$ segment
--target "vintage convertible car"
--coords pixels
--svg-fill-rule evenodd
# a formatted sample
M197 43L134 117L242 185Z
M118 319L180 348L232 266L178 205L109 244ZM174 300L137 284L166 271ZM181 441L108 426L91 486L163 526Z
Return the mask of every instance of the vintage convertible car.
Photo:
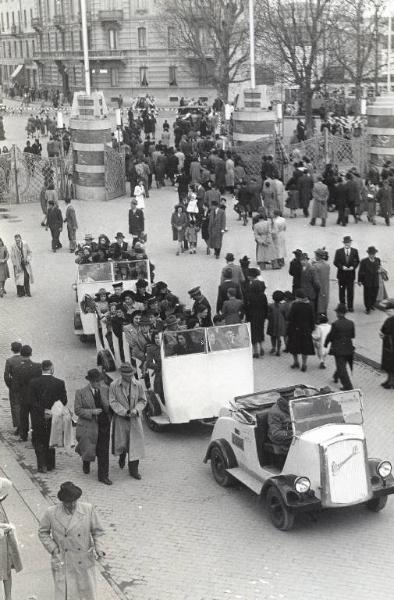
M235 398L231 408L222 409L214 428L204 462L210 460L213 475L218 484L225 487L237 481L241 482L258 494L265 503L274 526L281 530L289 530L293 527L296 515L301 512L316 512L325 508L342 507L364 503L371 510L377 512L385 507L388 495L394 493L394 479L392 475L392 464L388 461L368 457L363 421L362 394L360 390L333 392L327 389L319 390L300 385L256 393ZM286 456L278 452L278 447L268 439L268 412L280 396L288 399L292 433L292 440Z

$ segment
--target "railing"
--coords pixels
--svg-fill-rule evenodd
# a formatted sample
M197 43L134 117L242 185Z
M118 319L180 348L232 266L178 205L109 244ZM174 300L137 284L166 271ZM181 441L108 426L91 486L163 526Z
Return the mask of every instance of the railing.
M98 19L103 22L122 22L123 20L123 10L119 9L121 10L99 10L98 13Z

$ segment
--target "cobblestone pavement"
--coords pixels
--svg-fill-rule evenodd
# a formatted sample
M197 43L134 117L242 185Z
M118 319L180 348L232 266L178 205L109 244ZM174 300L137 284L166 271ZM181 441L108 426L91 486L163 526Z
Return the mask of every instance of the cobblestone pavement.
M83 476L78 456L58 453L58 469L49 476L36 474L33 450L25 444L17 443L11 435L8 403L5 399L0 402L1 429L4 440L40 487L54 499L60 482L71 479L83 487L85 498L95 503L107 526L107 572L131 600L252 600L271 599L300 600L385 599L393 584L391 557L394 548L390 532L394 522L394 501L390 500L382 513L375 515L360 507L322 513L316 523L304 517L292 533L282 533L275 530L253 493L244 488L222 489L215 483L208 467L201 462L210 437L210 429L201 425L171 427L160 435L147 431L147 456L142 465L143 480L137 483L111 461L112 488L103 487L95 479L95 469L90 476ZM35 283L32 287L33 298L17 299L12 280L7 285L8 295L2 299L0 349L1 365L9 352L9 344L15 337L32 344L36 361L51 357L55 363L56 375L66 380L69 397L72 402L75 389L83 385L85 370L95 365L95 352L92 344L83 345L74 337L72 325L74 294L71 288L75 273L73 257L64 249L56 254L50 252L50 234L39 226L41 218L39 205L11 206L9 219L0 220L0 235L9 246L17 229L32 246ZM170 187L162 191L153 191L147 203L148 247L151 259L157 268L157 279L167 280L174 292L186 301L188 289L201 283L211 301L215 302L218 274L224 262L206 256L200 242L197 255L175 256L169 222L176 195ZM365 392L365 414L370 454L393 459L393 393L381 388L382 375L367 366L356 363L352 381ZM76 203L81 238L84 233L127 231L128 200L124 198L106 203ZM300 247L311 253L317 246L326 245L332 255L344 230L330 226L325 229L308 227L304 219L298 218L288 222L288 249ZM289 356L269 357L255 361L255 388L260 389L300 381L300 376L289 369ZM390 270L392 261L390 250L391 229L382 226L372 227L361 224L347 228L361 251L373 242ZM238 256L255 254L250 228L240 226L230 207L228 213L228 232L225 236L223 252L235 251ZM324 372L317 369L317 360L312 358L303 382L329 385L332 365ZM287 271L266 271L264 275L269 294L278 287L289 287ZM360 332L365 330L368 317L361 313L361 294L357 292L356 313ZM378 314L370 335L377 337ZM5 398L4 384L0 384L0 397ZM332 307L337 300L332 293Z

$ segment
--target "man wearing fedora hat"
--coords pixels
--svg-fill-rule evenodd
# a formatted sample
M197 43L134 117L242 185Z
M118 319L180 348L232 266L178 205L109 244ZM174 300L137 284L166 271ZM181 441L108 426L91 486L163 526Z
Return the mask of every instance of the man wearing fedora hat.
M347 311L345 303L339 303L335 310L338 319L332 323L331 329L326 338L324 345L326 348L331 342L331 347L329 353L334 356L336 363L336 370L334 377L335 382L339 378L342 385L342 390L352 390L353 386L347 371L347 363L352 370L354 350L353 341L355 337L355 329L354 322L344 317Z
M90 464L97 456L98 468L98 481L110 486L112 482L109 478L109 452L110 434L111 414L109 404L109 388L104 384L102 374L97 368L89 370L85 378L89 384L81 389L76 390L74 408L75 413L78 417L76 432L77 443L76 452L81 456L83 463L83 473L90 474Z
M116 241L110 245L110 251L111 256L114 260L125 259L129 259L131 250L128 243L125 241L125 237L122 232L117 232L116 237L115 236Z
M294 255L294 259L292 259L289 265L289 273L291 277L292 275L293 280L292 285L292 291L294 295L295 291L301 287L301 281L302 269L301 256L303 255L303 251L301 249L297 249L291 253L295 254Z
M345 236L343 239L343 248L337 249L335 253L334 264L337 269L337 277L339 288L339 303L347 305L348 312L353 312L354 294L354 287L356 270L360 262L359 255L357 249L352 248L352 240L350 236Z
M233 253L227 253L225 257L226 262L226 266L222 269L220 283L221 285L224 281L224 272L231 269L231 279L236 286L241 286L244 281L245 283L245 277L243 272L241 266L234 264L234 257Z
M145 453L144 435L142 425L142 413L146 403L146 398L144 390L141 383L135 377L136 369L131 363L123 363L120 367L120 377L111 383L109 391L109 401L113 414L112 447L113 454L119 456L119 465L121 469L125 466L126 458L126 454L128 454L128 466L130 476L138 480L142 478L139 472L139 460L144 457Z
M369 246L367 249L368 256L361 260L358 275L358 284L363 286L363 296L365 308L365 313L369 314L371 310L375 310L375 305L379 288L379 274L381 266L381 262L379 258L375 257L378 251L374 246Z
M57 495L59 503L46 509L40 521L38 535L41 542L51 556L51 563L55 589L53 600L98 600L96 580L96 560L105 556L102 543L102 538L104 531L93 505L89 503L79 501L83 491L72 482L68 481L62 484Z

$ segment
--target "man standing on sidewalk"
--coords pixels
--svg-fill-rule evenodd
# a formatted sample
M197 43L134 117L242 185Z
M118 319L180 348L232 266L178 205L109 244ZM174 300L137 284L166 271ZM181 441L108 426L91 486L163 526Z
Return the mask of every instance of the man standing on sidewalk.
M356 270L360 262L359 255L357 249L351 247L352 243L352 240L350 236L345 236L343 239L343 243L344 247L336 250L334 260L334 264L337 268L337 276L339 288L339 303L347 305L348 312L353 312L354 292L354 287Z
M9 390L9 397L13 427L15 427L15 435L19 435L19 419L20 421L18 398L15 388L15 370L21 363L23 359L20 354L22 346L21 342L11 342L11 350L13 354L10 358L6 359L4 374L4 380Z
M31 265L31 261L32 253L27 243L23 241L20 234L15 234L14 238L15 242L11 249L11 260L13 265L16 288L18 297L31 296L30 286L33 281L33 275Z
M63 219L61 211L57 204L54 200L49 200L48 204L47 221L47 225L50 230L52 238L52 251L54 252L62 247L59 239L61 231L63 227Z
M342 390L352 390L353 386L347 371L347 363L352 371L354 348L352 340L355 338L355 331L354 322L345 318L346 310L346 305L339 303L336 309L337 320L332 323L331 329L326 338L324 345L326 348L331 341L330 354L335 357L336 365L336 373L333 375L335 380L339 379L342 385Z
M358 276L358 285L363 285L364 297L365 313L369 314L371 310L375 310L375 305L379 288L379 274L381 266L381 261L376 255L378 251L374 246L369 246L367 250L368 257L361 260Z
M131 200L131 207L129 211L129 232L132 236L133 240L132 246L134 247L140 236L144 231L145 226L144 219L144 213L142 209L137 208L138 201L133 197Z
M28 344L21 347L21 355L22 359L20 365L15 368L14 374L13 378L15 382L15 390L17 395L17 399L20 409L20 418L19 433L21 441L27 441L29 429L29 417L31 413L31 406L29 386L31 380L40 376L42 372L40 363L36 363L31 360L32 353L32 349Z
M69 241L69 249L70 253L74 253L76 249L76 233L78 226L76 215L74 207L71 203L71 197L65 199L66 209L65 217L64 222L67 226L68 237Z
M49 448L52 420L52 415L51 410L56 401L60 400L64 406L67 404L67 395L64 381L53 376L54 368L53 363L49 360L45 360L41 363L42 375L31 380L29 385L29 389L31 408L32 428L33 428L32 440L37 459L37 469L39 473L43 473L54 470L56 465L55 458L55 448Z
M110 433L111 416L109 404L109 387L103 383L103 376L97 368L88 370L86 378L89 383L84 388L76 390L74 406L74 411L78 418L76 433L77 443L76 452L82 457L83 465L83 473L90 474L90 463L94 461L97 455L98 469L98 481L110 486L112 482L109 478L109 455Z

